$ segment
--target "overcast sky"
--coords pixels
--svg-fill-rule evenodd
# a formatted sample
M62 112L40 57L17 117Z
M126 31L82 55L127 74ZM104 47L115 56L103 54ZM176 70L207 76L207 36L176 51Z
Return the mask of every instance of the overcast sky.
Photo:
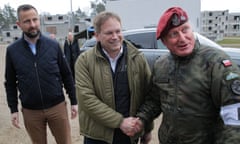
M44 12L48 12L51 14L66 14L66 13L71 11L71 4L70 6L71 0L0 0L0 7L3 8L4 4L8 4L16 10L18 6L18 5L26 3L34 5L40 13ZM240 8L239 3L238 5L239 0L201 0L201 10L227 10L227 9L231 12L240 12ZM75 11L79 8L80 8L85 11L88 12L88 11L90 7L90 1L94 1L92 0L72 0L72 10Z
M240 14L240 8L239 3L240 1L238 0L201 0L201 8L202 12L204 10L229 10L231 12L239 12Z
M17 10L17 7L22 4L30 4L34 6L35 6L39 13L46 12L50 13L51 14L65 14L71 11L71 1L72 1L72 10L75 11L79 8L81 8L81 10L83 10L87 12L90 7L90 1L92 1L94 0L0 0L0 7L3 8L4 4L8 4L16 10Z

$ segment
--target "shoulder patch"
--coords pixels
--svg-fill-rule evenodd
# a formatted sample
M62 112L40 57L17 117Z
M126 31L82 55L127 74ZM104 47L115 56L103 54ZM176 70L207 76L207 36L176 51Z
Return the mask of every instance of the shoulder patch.
M239 77L239 75L235 73L231 72L226 76L226 80L231 80Z
M231 85L231 88L234 94L240 95L240 80L234 80Z
M229 60L223 60L222 63L225 67L231 66L232 64L233 63Z

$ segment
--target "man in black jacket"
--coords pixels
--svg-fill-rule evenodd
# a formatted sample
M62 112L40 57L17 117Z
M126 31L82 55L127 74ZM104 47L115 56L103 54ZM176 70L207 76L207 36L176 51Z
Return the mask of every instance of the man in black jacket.
M75 77L74 74L74 65L76 60L80 53L80 50L77 39L75 39L72 32L69 32L66 41L65 39L64 48L64 53L68 62L69 65L72 72L73 77Z
M70 127L67 110L64 93L62 89L63 84L69 96L71 107L71 117L74 118L77 116L77 103L74 82L67 62L61 51L59 44L55 41L42 35L40 31L40 23L38 13L34 6L26 4L18 7L17 11L18 17L17 25L23 30L23 37L7 47L6 60L5 85L8 105L10 109L12 123L15 127L20 128L19 122L18 105L18 91L22 107L22 111L25 127L31 139L34 144L47 144L46 131L46 126L48 125L58 144L70 144L71 140Z

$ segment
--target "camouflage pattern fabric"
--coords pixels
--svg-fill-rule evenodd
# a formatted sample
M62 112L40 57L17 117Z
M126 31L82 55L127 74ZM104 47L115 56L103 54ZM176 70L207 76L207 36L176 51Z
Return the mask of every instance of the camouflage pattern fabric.
M152 89L145 103L141 108L137 115L146 123L149 123L161 113L163 113L163 120L159 130L159 140L161 144L240 144L240 125L226 125L223 120L220 114L220 110L226 106L240 103L240 71L238 66L232 62L229 56L219 49L203 46L202 47L197 40L193 52L190 56L184 57L180 57L170 54L157 60L154 66L152 81ZM236 121L239 122L239 111L237 111L238 117ZM235 110L240 109L236 107Z

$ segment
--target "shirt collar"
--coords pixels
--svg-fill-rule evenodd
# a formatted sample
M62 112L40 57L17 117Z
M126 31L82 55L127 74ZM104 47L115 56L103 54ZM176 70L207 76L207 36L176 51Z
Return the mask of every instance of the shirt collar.
M103 51L106 56L111 60L116 60L122 55L123 51L122 45L120 48L120 52L118 54L115 58L111 58L110 56L104 48L102 48Z

